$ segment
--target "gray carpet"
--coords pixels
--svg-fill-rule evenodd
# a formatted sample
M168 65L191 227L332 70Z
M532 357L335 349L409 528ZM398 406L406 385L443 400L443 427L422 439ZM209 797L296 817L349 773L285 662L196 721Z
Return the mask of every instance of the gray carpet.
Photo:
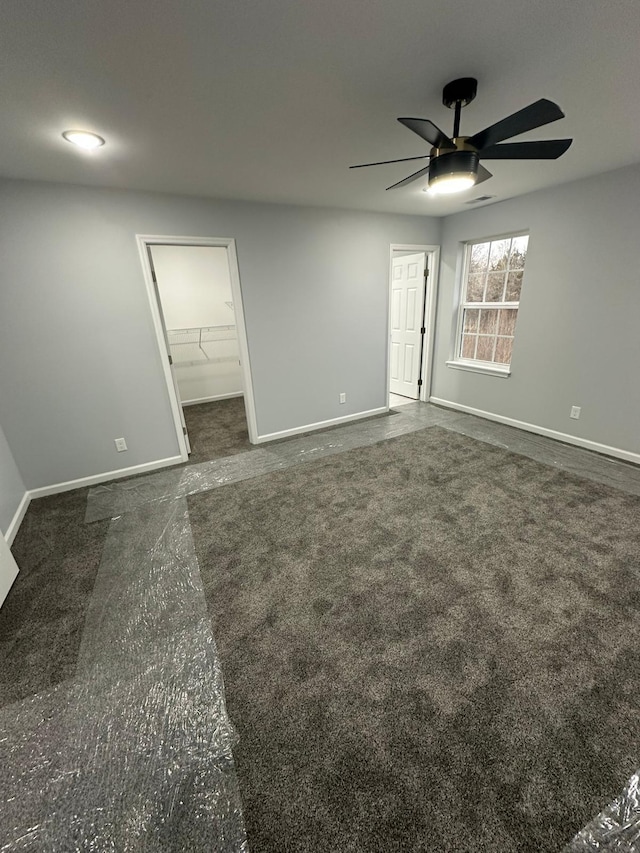
M50 687L72 676L75 672L86 612L93 589L109 522L103 521L90 525L84 525L87 488L32 501L11 549L21 570L0 611L0 707Z
M183 407L191 446L188 465L197 464L241 453L256 448L249 441L244 399L240 397ZM398 414L394 409L390 411L360 420L358 424L363 425L370 421L386 418ZM299 434L298 438L308 435L318 436L336 430L335 425L323 429ZM289 442L292 438L288 437L271 442L271 446Z
M619 792L640 763L640 524L640 499L437 427L189 498L189 510L207 599L222 660L229 712L241 735L236 757L251 853L296 851L491 851L496 853L557 851Z
M183 409L192 452L189 457L189 464L195 464L243 452L253 448L249 440L243 396L213 402L187 406Z

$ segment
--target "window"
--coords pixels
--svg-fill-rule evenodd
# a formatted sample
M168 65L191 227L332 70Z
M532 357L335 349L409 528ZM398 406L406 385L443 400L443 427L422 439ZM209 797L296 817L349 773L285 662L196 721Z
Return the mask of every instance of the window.
M516 235L467 244L465 251L462 297L456 342L454 360L449 362L449 366L503 373L508 376L528 244L528 235Z

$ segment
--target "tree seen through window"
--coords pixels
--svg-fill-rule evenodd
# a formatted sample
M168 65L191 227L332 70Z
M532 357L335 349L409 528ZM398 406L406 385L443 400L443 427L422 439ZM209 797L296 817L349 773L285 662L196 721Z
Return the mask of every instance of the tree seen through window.
M468 244L466 251L465 275L463 285L462 316L457 355L459 359L493 363L499 365L510 365L521 290L528 245L528 235L519 235L492 240Z

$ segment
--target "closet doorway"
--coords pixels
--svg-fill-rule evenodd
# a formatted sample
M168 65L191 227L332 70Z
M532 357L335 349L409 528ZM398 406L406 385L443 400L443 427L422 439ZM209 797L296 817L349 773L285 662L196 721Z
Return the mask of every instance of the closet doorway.
M256 429L242 301L234 240L228 239L204 239L138 236L142 263L182 457L192 463L198 463L248 450L255 439Z

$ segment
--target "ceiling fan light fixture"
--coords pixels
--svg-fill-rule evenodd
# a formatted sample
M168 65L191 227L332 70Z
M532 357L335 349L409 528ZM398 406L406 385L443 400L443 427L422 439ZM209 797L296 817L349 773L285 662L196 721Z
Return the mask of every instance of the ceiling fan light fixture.
M475 176L471 174L462 174L460 175L455 174L451 175L444 175L430 182L427 191L432 196L453 194L464 191L475 185Z
M565 117L558 104L545 98L536 101L470 136L460 134L461 109L475 99L477 91L477 80L473 78L461 78L448 83L443 90L443 105L454 110L453 132L451 138L429 119L410 117L398 117L399 122L431 146L428 165L387 187L386 191L397 189L427 177L428 186L422 190L434 196L462 192L491 178L491 174L479 160L555 160L564 154L571 145L573 139L559 139L518 142L503 142ZM352 169L428 158L424 155L350 166Z
M85 150L92 150L105 145L105 140L100 136L91 132L80 130L67 130L62 133L63 138L67 141Z
M461 150L444 154L433 158L430 164L428 184L428 194L435 195L454 194L471 188L477 180L479 161L477 152Z

